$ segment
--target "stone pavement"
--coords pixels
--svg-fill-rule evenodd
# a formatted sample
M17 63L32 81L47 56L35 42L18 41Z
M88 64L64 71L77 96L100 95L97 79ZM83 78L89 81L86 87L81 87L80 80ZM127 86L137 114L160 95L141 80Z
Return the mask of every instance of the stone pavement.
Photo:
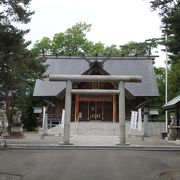
M111 124L105 123L100 123L81 123L81 126L74 123L71 124L71 131L70 142L71 142L76 146L93 146L116 147L119 142L119 134L117 124L115 126ZM59 144L63 141L63 137L62 136L63 132L61 131L63 130L58 127L56 127L48 131L49 135L47 136L42 137L40 132L32 133L34 132L28 132L24 133L24 138L20 139L6 139L0 138L0 143L2 144L6 142L8 145L21 146L45 146L49 147L54 146L60 146ZM149 147L147 146L156 147L171 147L171 146L180 148L180 140L176 141L168 141L164 139L163 138L162 140L160 136L154 136L144 137L144 138L139 134L131 133L131 135L130 136L128 131L127 129L126 142L130 144L131 147Z
M1 144L5 139L8 145L25 145L32 146L36 145L51 146L59 145L60 142L62 142L63 138L62 136L53 136L55 135L44 136L44 138L43 139L39 133L25 133L25 135L23 139L6 139L0 138L0 140ZM117 136L99 136L81 135L72 135L70 139L70 143L71 142L76 146L116 146L119 142L119 137ZM130 146L159 146L163 147L168 146L180 146L180 141L168 141L164 139L161 139L160 136L152 136L143 138L139 136L127 136L126 138L126 142L130 144Z

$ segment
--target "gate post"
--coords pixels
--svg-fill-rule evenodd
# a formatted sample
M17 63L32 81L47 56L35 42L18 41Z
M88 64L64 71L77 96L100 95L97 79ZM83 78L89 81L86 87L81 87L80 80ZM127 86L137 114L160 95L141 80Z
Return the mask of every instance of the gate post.
M65 103L65 116L64 127L64 131L63 144L70 144L70 128L71 112L71 96L72 84L71 80L67 80L66 84L66 88Z
M42 110L43 112L43 117L42 130L42 135L45 136L43 135L48 135L48 118L47 109L48 107L47 106L43 106Z
M120 138L120 143L121 145L126 144L125 128L125 90L124 81L120 81L119 84L119 92L120 90L119 99L119 122Z

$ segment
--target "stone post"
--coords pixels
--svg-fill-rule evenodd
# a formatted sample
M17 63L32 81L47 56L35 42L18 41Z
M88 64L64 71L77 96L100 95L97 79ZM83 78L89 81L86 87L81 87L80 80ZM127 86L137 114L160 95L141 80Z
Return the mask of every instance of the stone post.
M71 113L71 94L72 84L71 80L67 80L66 84L66 88L65 103L65 115L64 128L64 132L63 143L66 144L70 144L70 129Z
M48 124L47 111L47 107L45 106L43 106L43 120L42 131L42 135L47 135L48 133L47 132L48 128Z
M143 135L144 137L148 137L148 114L145 113L144 116L144 130Z
M119 83L119 92L120 90L119 99L119 119L120 135L120 144L126 144L125 128L125 90L124 83L125 82L121 81Z

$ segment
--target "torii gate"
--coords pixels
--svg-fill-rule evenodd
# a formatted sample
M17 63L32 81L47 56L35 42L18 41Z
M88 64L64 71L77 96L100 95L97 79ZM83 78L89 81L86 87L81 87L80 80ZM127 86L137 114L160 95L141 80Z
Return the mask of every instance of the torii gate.
M130 76L110 75L55 75L51 74L53 75L49 75L49 80L52 81L66 81L66 85L65 104L65 114L64 131L63 144L67 144L65 145L71 144L70 141L70 133L71 103L71 93L86 94L119 94L119 120L120 140L119 144L123 144L122 145L126 144L125 127L125 82L141 82L143 77L139 76ZM118 82L119 86L118 85L118 90L96 89L72 89L72 82Z

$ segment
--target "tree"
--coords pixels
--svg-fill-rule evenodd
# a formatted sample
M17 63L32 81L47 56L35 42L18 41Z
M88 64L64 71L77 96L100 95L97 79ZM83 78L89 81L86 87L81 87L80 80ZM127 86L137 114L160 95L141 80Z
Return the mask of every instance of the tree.
M159 12L161 17L162 27L162 31L165 37L166 35L167 37L167 42L164 37L164 46L165 44L169 53L170 53L169 58L169 62L170 66L169 70L168 89L169 99L174 97L178 95L180 92L179 80L180 70L180 22L180 1L178 0L168 0L164 1L160 0L155 0L151 1L151 6L153 10L157 10L161 11Z
M0 15L1 24L11 24L12 22L16 22L25 23L25 24L29 22L31 18L31 15L35 13L29 10L29 5L31 1L32 0L15 0L17 1L9 0L1 0L0 3L1 8Z
M160 67L158 68L155 67L154 69L155 71L157 83L158 87L159 93L160 96L157 98L155 98L154 103L153 105L157 107L160 107L164 104L165 100L165 68Z
M117 45L106 46L101 42L93 42L88 40L86 36L87 32L91 31L90 30L91 25L89 24L84 23L80 22L82 23L78 23L70 28L68 28L65 32L61 32L54 35L52 39L45 37L38 41L34 44L33 51L37 52L40 54L46 55L50 54L59 55L79 55L84 54L89 56L93 56L97 55L102 56L108 56L133 55L137 54L138 55L151 55L152 48L156 48L160 41L160 40L155 38L146 40L143 42L130 42L126 44L119 47L115 46Z
M35 45L34 43L34 48L32 50L34 53L41 54L44 56L45 55L51 54L52 50L53 51L53 54L57 54L57 51L55 50L55 46L53 49L52 43L49 37L43 37L40 41L36 41ZM59 48L57 47L56 47L57 50ZM54 49L54 52L53 50Z
M121 53L125 55L141 55L141 56L145 55L147 56L152 55L152 50L153 48L157 48L158 44L160 43L160 39L156 38L151 38L153 39L148 39L143 42L138 42L140 43L132 41L124 45L120 46L121 48Z
M178 64L173 65L170 70L169 72L168 83L169 81L168 86L168 94L169 100L179 95L180 95L180 63L176 63Z
M91 24L81 23L77 23L77 24L66 30L68 31L65 32L64 43L64 53L67 54L74 54L72 55L78 54L76 55L84 53L84 47L88 41L86 37L86 33L90 31Z
M86 39L86 33L90 31L91 24L88 24L80 22L70 28L69 28L63 33L56 33L51 41L48 37L45 37L41 40L36 42L33 48L33 51L39 52L39 54L43 54L66 55L70 55L68 54L75 55L79 55L83 53L89 53L88 51L91 49L92 43Z
M117 45L112 44L114 45L108 46L105 48L105 55L116 56L121 56L122 54L121 50L118 46L117 48Z
M33 12L29 10L29 6L30 0L19 0L15 1L9 0L4 0L0 2L1 7L0 16L0 86L0 93L2 98L6 100L6 104L7 112L10 116L11 112L10 107L16 106L17 107L21 107L21 105L26 104L25 99L31 95L33 83L34 83L35 79L42 77L42 73L45 72L46 67L41 63L43 63L43 59L37 57L36 53L27 49L27 46L31 43L25 41L23 37L29 30L21 30L14 26L17 23L25 23L25 24L29 22L33 13ZM23 118L25 115L25 113L23 113ZM26 114L29 112L26 110ZM22 108L19 110L23 110ZM28 118L31 119L31 117Z

